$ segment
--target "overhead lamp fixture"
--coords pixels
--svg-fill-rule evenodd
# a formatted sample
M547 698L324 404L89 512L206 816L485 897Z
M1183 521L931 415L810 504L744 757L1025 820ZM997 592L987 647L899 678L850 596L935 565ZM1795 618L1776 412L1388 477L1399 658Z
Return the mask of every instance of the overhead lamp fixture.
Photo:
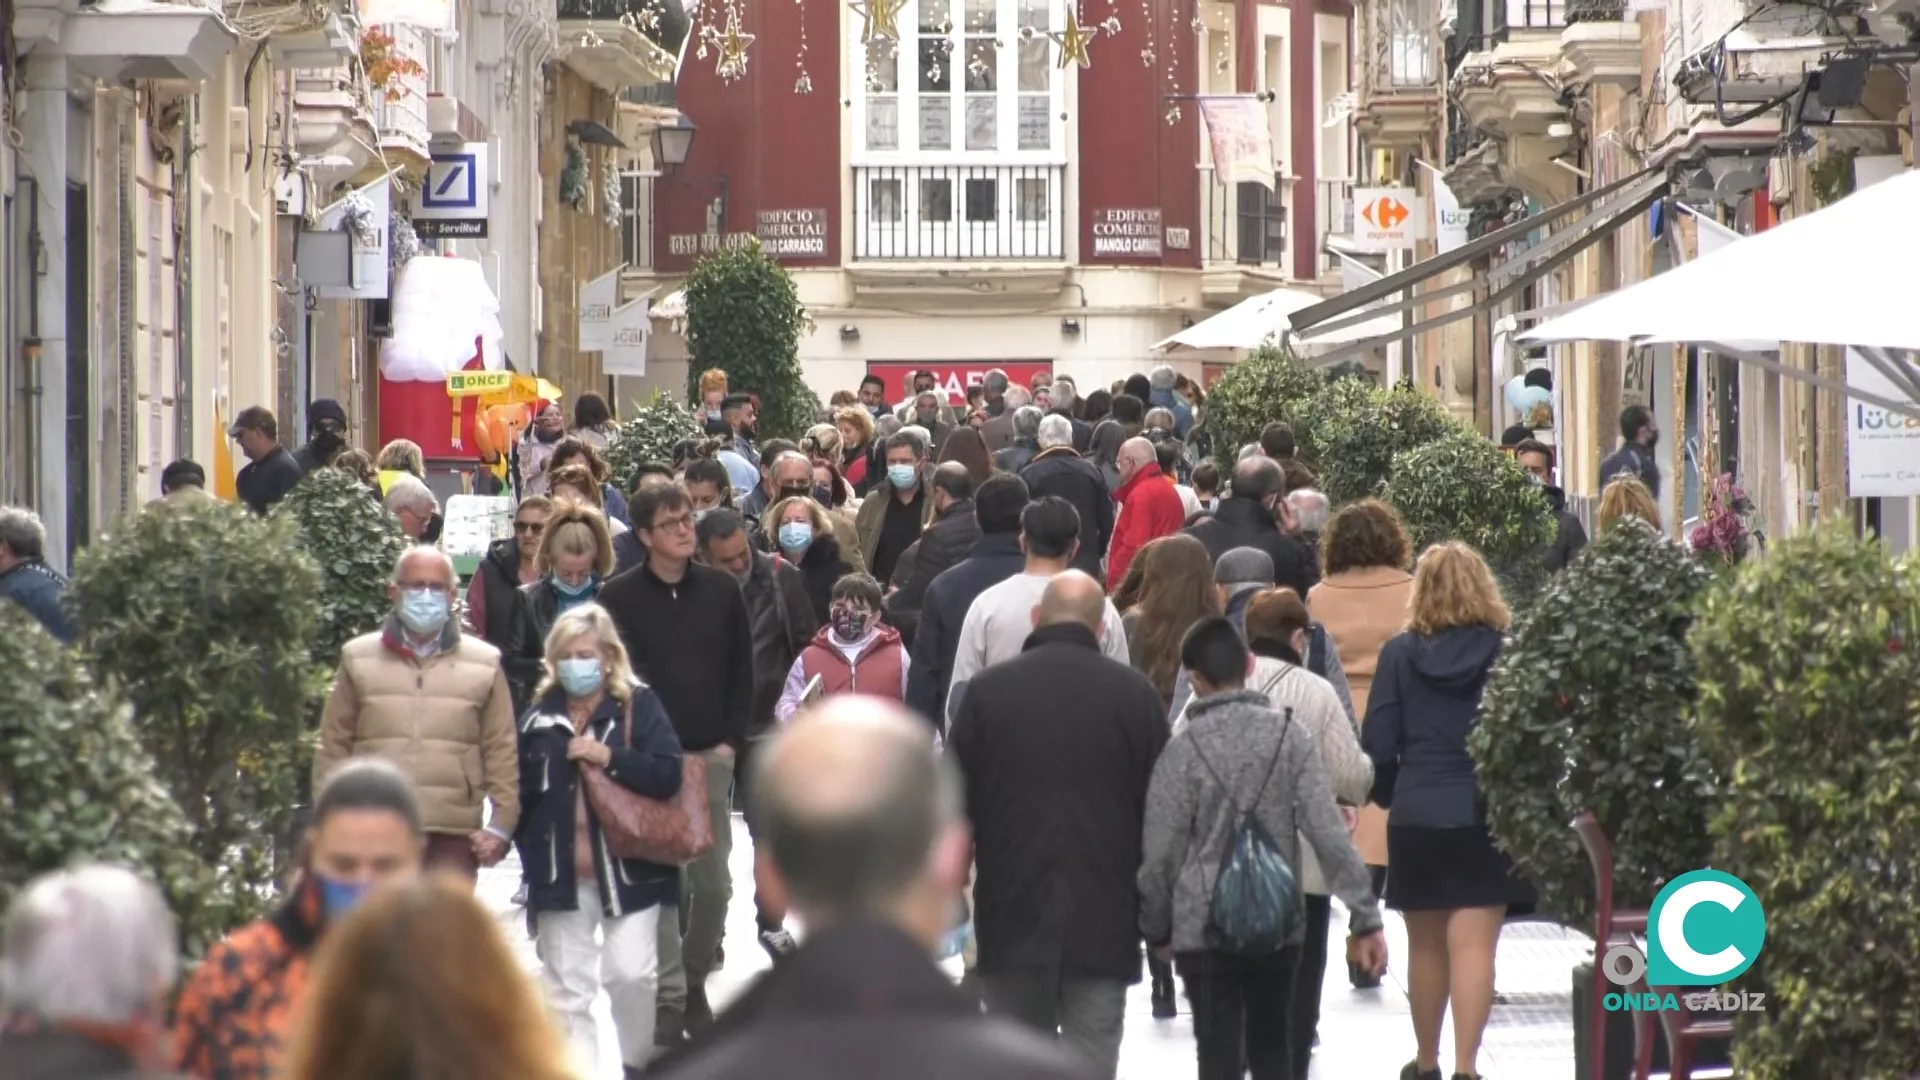
M844 342L857 342L860 338L860 332L858 327L852 324L843 324L839 329L839 333L840 339Z
M608 127L596 121L584 119L570 121L565 130L584 144L627 150L626 144Z
M1079 335L1081 331L1081 326L1080 321L1076 318L1063 318L1061 321L1061 331L1064 336L1074 337Z
M694 123L684 112L677 113L673 123L656 128L651 137L655 165L662 167L672 167L684 165L688 159L696 130Z

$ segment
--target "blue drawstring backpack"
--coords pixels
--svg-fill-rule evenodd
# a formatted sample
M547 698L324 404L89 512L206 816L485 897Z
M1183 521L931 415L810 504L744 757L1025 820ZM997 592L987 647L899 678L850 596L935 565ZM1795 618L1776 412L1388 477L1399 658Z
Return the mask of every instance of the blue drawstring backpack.
M1243 811L1233 801L1231 789L1195 745L1196 754L1220 787L1239 818L1220 863L1212 892L1206 935L1208 949L1240 956L1267 956L1288 945L1301 925L1302 913L1295 871L1286 855L1257 818L1256 811L1278 765L1292 720L1291 707L1286 712L1279 742L1252 805Z

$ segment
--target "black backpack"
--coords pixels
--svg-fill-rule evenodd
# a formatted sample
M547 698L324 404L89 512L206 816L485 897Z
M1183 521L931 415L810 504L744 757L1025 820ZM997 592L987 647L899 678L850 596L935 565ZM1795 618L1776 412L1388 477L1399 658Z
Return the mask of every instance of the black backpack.
M1258 819L1256 811L1281 757L1292 719L1292 709L1288 707L1277 747L1252 806L1244 810L1233 803L1232 790L1195 746L1197 756L1219 784L1239 818L1220 862L1212 893L1205 935L1208 949L1241 956L1268 956L1288 945L1301 926L1303 913L1294 867Z

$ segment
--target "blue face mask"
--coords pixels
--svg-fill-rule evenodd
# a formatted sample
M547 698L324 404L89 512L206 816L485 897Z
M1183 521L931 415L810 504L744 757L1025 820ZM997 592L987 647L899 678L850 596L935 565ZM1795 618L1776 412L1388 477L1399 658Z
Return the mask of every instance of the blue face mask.
M887 474L890 484L897 489L904 490L912 489L917 481L918 471L915 466L903 464L889 464L887 468Z
M316 873L314 876L317 884L324 919L329 923L336 922L344 918L361 903L372 888L372 882L344 882Z
M421 636L436 634L444 627L449 617L449 599L443 591L429 589L406 590L402 595L397 613L402 624L413 634Z
M804 550L811 544L813 537L812 527L808 523L800 522L789 522L781 525L778 530L779 545L783 550L796 553Z
M558 666L558 676L561 686L570 697L585 697L599 690L604 680L604 667L600 659L592 657L570 658L560 660Z
M571 585L563 581L556 575L551 575L550 579L556 591L569 598L577 598L587 595L594 590L598 583L596 575L590 575L585 581L578 585Z

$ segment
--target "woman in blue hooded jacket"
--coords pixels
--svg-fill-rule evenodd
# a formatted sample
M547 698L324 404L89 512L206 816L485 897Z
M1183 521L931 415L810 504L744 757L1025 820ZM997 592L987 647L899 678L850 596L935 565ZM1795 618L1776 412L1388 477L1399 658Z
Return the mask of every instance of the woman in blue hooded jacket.
M1477 1080L1476 1059L1493 1000L1495 950L1513 885L1510 863L1494 844L1482 814L1467 737L1475 724L1486 680L1499 652L1511 615L1485 562L1470 546L1455 542L1431 546L1418 561L1409 599L1407 628L1381 650L1362 729L1362 746L1375 766L1372 801L1389 810L1387 833L1389 865L1385 902L1405 915L1408 937L1408 986L1418 1056L1402 1070L1402 1080L1440 1080L1438 1042L1444 1016L1451 1004L1454 1026L1453 1080Z

